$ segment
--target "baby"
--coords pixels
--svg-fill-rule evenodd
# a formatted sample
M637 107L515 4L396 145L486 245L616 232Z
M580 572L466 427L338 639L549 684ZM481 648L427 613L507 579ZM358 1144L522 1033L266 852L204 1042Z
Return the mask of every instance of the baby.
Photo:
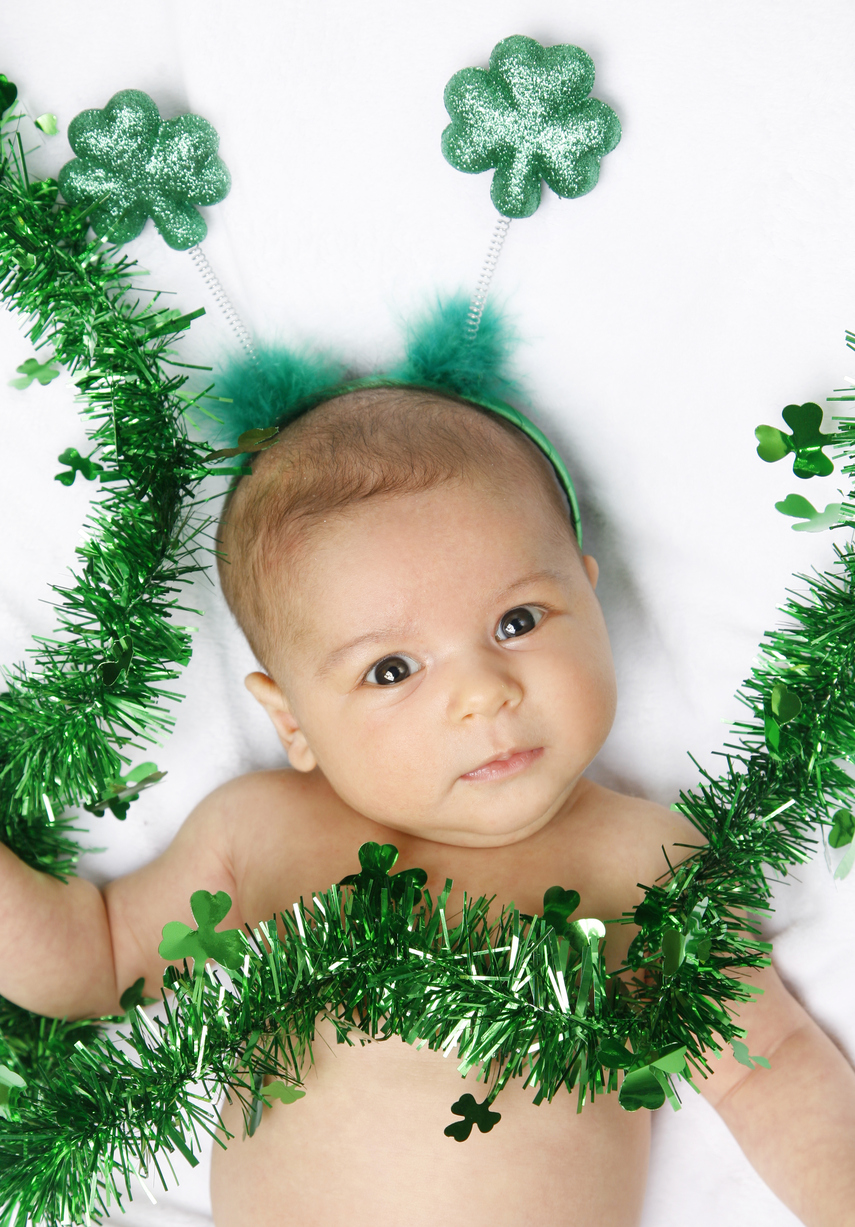
M356 869L358 845L371 840L399 848L398 868L423 867L434 899L452 876L451 915L465 892L538 913L545 890L556 883L581 894L579 914L608 921L637 906L644 891L700 837L681 815L596 785L584 775L609 733L617 702L611 652L596 592L597 563L578 548L563 493L546 458L515 426L465 401L414 388L374 387L331 398L287 427L230 495L219 531L224 594L265 671L250 674L246 685L271 718L293 768L250 774L217 790L196 809L158 860L100 890L80 878L65 885L31 870L0 845L0 916L6 949L29 953L3 972L0 993L30 1010L53 1016L92 1017L120 1013L119 996L142 975L148 995L159 996L165 962L157 954L163 924L179 918L194 926L188 898L196 890L226 891L234 902L223 927L254 926ZM217 1227L465 1223L475 1227L629 1227L641 1218L650 1133L650 1113L623 1111L613 1093L576 1112L575 1094L532 1107L532 1092L513 1080L497 1100L502 1124L461 1144L444 1135L451 1103L472 1086L440 1052L413 1048L397 1038L352 1047L336 1044L332 1026L320 1024L304 1099L267 1108L254 1136L244 1136L238 1102L221 1106L232 1140L213 1151L212 1198ZM807 1225L855 1225L855 1072L769 968L752 978L764 993L739 1012L750 1051L770 1058L771 1070L748 1070L725 1051L701 1087L773 1190ZM635 929L610 924L606 948L609 968L620 965Z

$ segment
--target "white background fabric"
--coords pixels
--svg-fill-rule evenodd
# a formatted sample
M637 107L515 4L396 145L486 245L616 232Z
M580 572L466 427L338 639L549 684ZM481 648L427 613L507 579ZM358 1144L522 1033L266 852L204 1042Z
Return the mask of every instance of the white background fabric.
M235 184L226 202L209 210L205 252L253 333L326 345L365 369L398 355L401 321L436 291L473 287L493 228L488 176L461 176L440 157L444 84L459 67L485 64L495 42L512 33L583 46L598 67L594 94L617 109L625 133L592 195L564 202L546 192L537 216L513 224L496 276L496 296L509 302L527 339L518 360L537 420L561 447L577 479L585 510L586 544L601 562L601 597L612 635L621 694L616 728L591 773L605 783L667 804L698 778L686 750L711 770L739 708L733 697L794 573L829 564L832 535L794 533L772 504L793 491L822 506L838 497L836 480L798 482L787 463L766 467L755 455L754 426L777 423L785 403L824 399L855 370L843 336L855 323L851 221L855 103L851 69L855 11L846 0L695 0L578 0L430 0L352 0L147 3L45 0L38 6L3 6L0 69L16 82L32 115L55 110L62 131L32 157L39 173L55 173L71 155L64 136L72 116L131 86L152 94L165 117L194 111L214 123ZM172 739L150 754L169 777L134 806L126 823L94 818L83 872L100 884L159 854L195 803L227 777L282 761L279 745L241 683L253 662L214 585L199 580L186 603L203 611ZM0 662L22 660L32 636L53 628L49 588L72 561L93 487L53 482L60 450L84 443L68 379L18 393L5 383L32 352L18 316L0 313L3 563L0 581ZM645 1227L698 1227L780 1227L796 1221L757 1178L714 1113L691 1093L682 1113L658 1112ZM852 947L855 887L834 884L821 855L777 891L776 962L793 990L851 1056L855 1055ZM150 273L139 284L176 292L167 305L208 307L182 351L209 364L232 339L187 255L168 250L150 226L127 250ZM126 1223L195 1224L208 1222L207 1168L182 1168L181 1185L150 1206L138 1188Z

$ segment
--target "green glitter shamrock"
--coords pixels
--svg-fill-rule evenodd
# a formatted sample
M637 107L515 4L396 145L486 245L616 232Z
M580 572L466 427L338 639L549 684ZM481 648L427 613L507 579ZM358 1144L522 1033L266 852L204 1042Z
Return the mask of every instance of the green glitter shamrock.
M21 378L10 380L9 386L22 390L27 388L36 379L43 387L61 374L60 369L53 365L53 359L49 359L44 363L40 363L36 358L30 358L15 369L21 374Z
M782 412L783 418L793 431L792 435L787 435L776 428L765 425L758 426L754 432L758 442L757 453L765 462L774 463L791 452L795 453L793 472L798 478L809 479L814 476L827 476L834 470L833 462L823 453L822 448L835 440L835 434L823 434L820 430L823 414L820 406L811 402L801 405L787 405Z
M486 1133L491 1131L501 1118L501 1114L490 1110L490 1101L489 1097L479 1104L470 1093L465 1093L451 1107L452 1112L465 1118L448 1125L444 1130L444 1134L460 1142L465 1141L470 1135L473 1125L477 1125L481 1133Z
M78 114L68 127L68 139L77 156L62 167L59 176L59 188L67 202L86 208L90 224L99 236L119 245L138 237L149 216L169 246L184 250L203 241L208 227L194 205L211 205L223 200L230 188L229 170L217 155L218 137L214 128L203 118L190 114L162 121L155 102L139 90L123 90L112 97L103 110L91 109Z
M74 448L66 448L57 458L60 463L69 467L68 471L57 473L54 479L66 486L72 486L79 471L86 480L92 481L103 470L103 466L93 461L88 457L84 457Z
M451 166L472 174L494 169L491 198L499 212L510 218L532 216L541 202L541 178L560 197L571 198L586 194L597 185L600 159L617 146L621 133L619 120L609 106L588 97L594 81L594 63L582 49L567 44L544 48L532 38L516 35L501 41L492 51L489 69L467 68L452 76L443 98L452 121L442 134L442 151Z
M380 845L375 842L366 842L357 849L362 872L348 875L340 881L339 885L353 885L365 892L386 888L392 900L398 902L404 898L408 886L411 882L414 888L413 903L418 904L422 898L419 888L427 882L427 873L421 868L412 868L390 876L389 871L398 859L398 851L392 844Z
M241 966L246 949L246 943L240 930L234 929L218 933L214 929L225 917L230 909L232 901L227 892L219 891L214 895L204 889L191 894L191 908L199 929L193 930L181 922L167 922L163 929L163 938L158 949L160 955L167 960L194 958L196 975L202 974L206 958L211 958L231 970L236 970Z

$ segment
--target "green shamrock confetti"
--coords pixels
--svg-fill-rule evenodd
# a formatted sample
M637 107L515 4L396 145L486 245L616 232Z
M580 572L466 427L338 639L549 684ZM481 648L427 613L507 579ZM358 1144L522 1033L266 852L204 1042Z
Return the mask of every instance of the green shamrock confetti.
M746 1044L742 1040L734 1039L730 1043L735 1059L741 1064L750 1069L754 1069L760 1067L767 1069L772 1068L768 1059L762 1056L754 1055L749 1055L749 1050Z
M782 728L796 717L802 709L801 701L796 693L781 682L773 686L769 697L764 704L764 727L766 744L770 751L778 757L786 757L782 740Z
M114 95L103 109L82 111L69 125L68 139L77 157L64 165L59 173L59 188L67 202L86 208L89 221L98 236L118 245L138 237L149 216L169 246L183 250L200 243L207 233L207 225L194 205L211 205L223 200L230 188L229 170L217 155L218 135L206 119L190 114L163 121L153 100L140 90L124 90Z
M14 1106L20 1092L26 1085L26 1080L5 1065L0 1064L0 1119L14 1120L18 1119Z
M53 359L49 359L43 363L34 358L30 358L15 369L23 376L9 381L9 386L23 390L30 386L35 378L42 386L47 384L59 376L61 372L59 368L53 365Z
M670 1075L685 1075L687 1068L685 1057L687 1047L683 1046L669 1050L657 1058L628 1072L624 1078L619 1094L619 1101L624 1110L635 1111L642 1107L652 1111L661 1107L667 1099L676 1110L681 1106L670 1080Z
M835 848L843 847L851 843L855 837L855 817L848 809L838 809L834 815L832 827L829 832L828 839L829 844Z
M374 842L367 842L360 846L358 853L361 869L359 873L347 875L338 885L352 885L369 894L379 889L387 889L391 899L398 903L403 899L410 883L414 889L413 904L418 904L421 900L421 892L418 888L424 886L427 880L426 871L416 867L390 876L389 872L398 859L398 851L392 844L380 845Z
M195 975L201 975L204 971L205 960L210 957L232 971L241 967L246 949L246 942L240 930L234 929L218 933L215 928L229 912L232 901L227 892L219 891L214 895L204 889L191 894L191 908L199 929L193 930L180 921L168 922L163 929L163 939L159 946L159 954L168 961L191 958L195 960Z
M655 1110L664 1104L666 1096L660 1081L650 1067L646 1066L630 1072L625 1076L619 1094L619 1102L626 1111L635 1111L641 1108Z
M261 1096L264 1100L271 1099L276 1099L285 1104L290 1104L305 1096L306 1092L296 1086L288 1084L281 1080L275 1080L261 1088Z
M133 642L131 636L124 636L116 640L112 640L109 647L110 659L99 666L104 685L108 687L113 685L124 673L130 665L134 655Z
M792 404L785 407L781 414L793 433L789 436L776 428L765 425L758 426L754 432L758 442L757 453L765 462L774 463L790 453L795 453L793 473L800 478L809 479L814 476L827 476L834 470L833 462L823 453L822 448L835 440L835 434L823 434L820 429L823 415L821 407L811 402L801 405Z
M624 1045L619 1039L607 1039L600 1044L596 1052L597 1060L608 1069L624 1069L630 1067L636 1059L635 1054Z
M459 1142L465 1141L470 1135L473 1125L477 1125L481 1133L486 1133L491 1131L501 1118L501 1114L490 1110L490 1101L489 1097L478 1104L471 1094L465 1093L451 1107L452 1112L465 1118L447 1126L444 1130L445 1135L453 1138Z
M138 1007L153 1004L158 1000L143 995L143 989L145 981L145 977L139 977L132 985L123 992L120 998L120 1005L124 1015L126 1015Z
M56 114L51 113L45 113L35 118L34 125L47 135L56 135L58 131Z
M469 174L495 169L490 193L495 206L505 217L518 218L531 216L540 205L542 179L560 197L571 198L586 194L597 185L600 159L617 145L622 131L616 115L606 104L588 97L594 81L594 63L582 49L567 44L544 48L532 38L516 35L501 41L491 53L489 69L467 68L451 77L443 98L452 121L442 134L442 153L452 166Z
M809 501L800 495L790 494L783 500L775 504L776 509L784 515L800 518L803 522L791 525L794 531L802 531L815 532L836 526L842 522L840 514L843 506L842 502L829 503L823 512L817 511Z
M138 799L140 792L152 786L164 777L166 773L158 770L154 762L144 762L127 774L108 781L106 794L96 803L84 805L84 809L100 818L108 808L119 820L125 820L131 803Z
M575 890L566 890L559 886L553 886L544 893L542 917L545 922L551 925L559 938L568 936L569 917L580 904L580 895Z
M274 445L277 441L279 434L279 428L274 427L252 429L245 431L239 436L237 446L233 448L221 449L210 453L204 457L205 462L211 461L223 458L229 458L242 454L247 454L261 452Z
M69 467L68 471L56 474L54 479L66 486L71 486L74 482L78 471L87 480L94 480L97 475L103 471L103 466L93 461L88 457L82 457L75 448L66 448L58 457L59 462Z
M0 74L0 118L9 109L13 106L17 98L17 87L4 74Z

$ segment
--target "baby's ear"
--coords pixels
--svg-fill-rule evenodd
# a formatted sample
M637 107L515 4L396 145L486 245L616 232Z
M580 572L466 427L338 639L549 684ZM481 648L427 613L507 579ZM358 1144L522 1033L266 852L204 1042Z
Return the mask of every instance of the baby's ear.
M307 772L312 771L318 763L291 711L288 701L280 687L268 676L260 672L253 672L246 677L245 682L246 687L267 713L288 756L291 766L300 771Z
M584 555L582 560L593 589L596 589L599 571L598 564L592 555Z

